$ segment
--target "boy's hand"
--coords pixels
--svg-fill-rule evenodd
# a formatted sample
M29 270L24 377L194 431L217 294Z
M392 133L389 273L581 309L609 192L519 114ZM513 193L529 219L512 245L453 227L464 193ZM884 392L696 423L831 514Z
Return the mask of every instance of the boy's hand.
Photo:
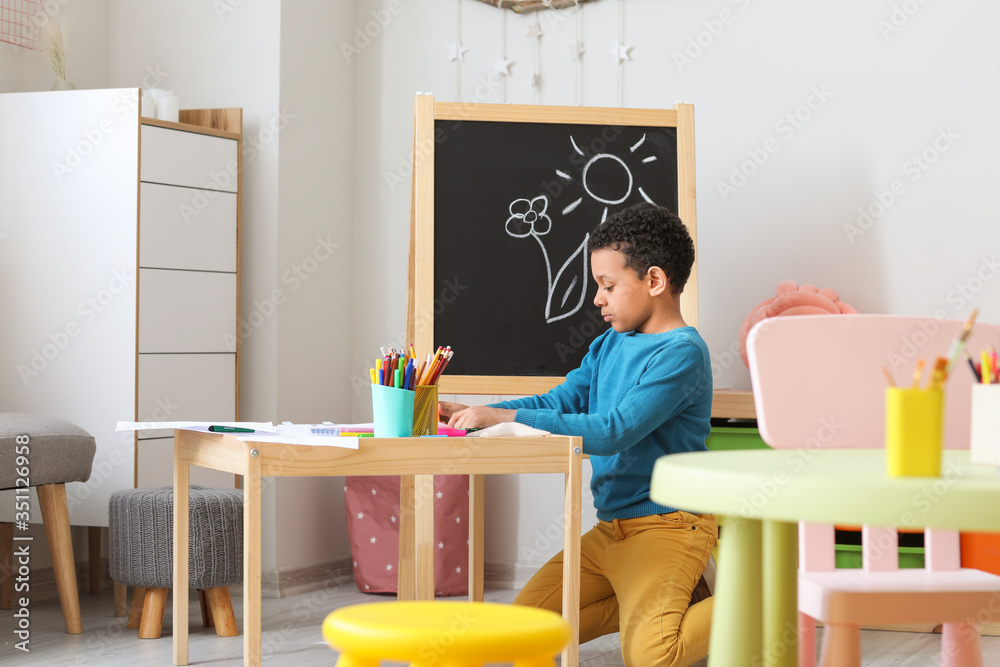
M448 422L449 426L460 429L485 428L500 423L513 421L517 410L486 407L487 406L472 406L454 412Z
M450 402L439 401L439 419L447 423L453 414L459 411L467 409L467 405Z

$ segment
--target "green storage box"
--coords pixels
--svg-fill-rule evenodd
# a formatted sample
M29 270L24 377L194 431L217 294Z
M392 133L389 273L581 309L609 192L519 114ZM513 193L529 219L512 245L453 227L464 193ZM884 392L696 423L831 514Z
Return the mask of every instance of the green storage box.
M837 568L862 568L862 560L861 545L837 544L835 548L835 564ZM920 547L898 547L899 568L924 568L924 549Z
M735 426L731 425L717 426L713 424L711 431L706 441L706 445L710 451L757 449L770 448L761 438L759 432L755 426Z

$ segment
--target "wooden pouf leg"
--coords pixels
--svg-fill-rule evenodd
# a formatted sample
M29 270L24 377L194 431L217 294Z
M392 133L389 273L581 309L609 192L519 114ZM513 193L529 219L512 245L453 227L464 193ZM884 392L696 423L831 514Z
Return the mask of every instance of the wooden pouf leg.
M142 587L134 587L133 592L133 599L126 627L130 629L139 629L144 603L146 589Z
M214 622L212 616L211 609L208 603L205 590L199 589L198 592L203 627L214 627Z
M114 615L117 617L125 617L127 614L127 586L124 585L117 582L113 582L114 596Z
M239 634L228 586L206 589L205 593L213 622L218 636L228 637L240 635Z
M36 487L37 496L45 526L54 573L67 633L74 634L82 633L82 627L79 596L68 512L65 484L46 484Z
M148 639L156 639L161 636L164 613L169 588L152 588L146 590L145 598L142 608L142 614L139 631L139 638Z

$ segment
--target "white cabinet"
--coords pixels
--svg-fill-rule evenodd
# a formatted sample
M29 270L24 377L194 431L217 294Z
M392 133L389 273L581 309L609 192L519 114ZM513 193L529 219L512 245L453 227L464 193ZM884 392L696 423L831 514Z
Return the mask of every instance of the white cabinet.
M172 484L172 432L115 432L117 421L230 420L238 418L239 183L241 116L240 109L181 111L181 124L140 118L137 89L0 94L0 313L0 411L40 412L72 421L94 434L98 447L90 482L66 485L71 518L75 525L106 526L108 498L115 489ZM233 475L192 468L192 483L232 487ZM9 519L13 501L0 491L0 521Z
M236 390L236 346L238 283L239 139L214 135L190 126L144 122L141 127L138 299L138 421L162 421L166 420L229 421L237 419ZM137 442L137 486L172 485L172 432L142 431ZM231 474L192 468L192 483L213 486L231 486L235 480Z

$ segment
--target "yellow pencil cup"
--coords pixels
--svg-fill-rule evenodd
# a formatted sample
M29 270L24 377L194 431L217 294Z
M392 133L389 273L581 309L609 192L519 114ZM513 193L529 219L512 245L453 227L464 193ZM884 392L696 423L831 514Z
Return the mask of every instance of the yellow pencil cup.
M438 435L438 385L417 385L415 389L413 416L413 427L412 431L414 436L433 435Z
M944 392L939 390L886 388L886 441L887 471L890 476L919 476L940 477L943 441Z

